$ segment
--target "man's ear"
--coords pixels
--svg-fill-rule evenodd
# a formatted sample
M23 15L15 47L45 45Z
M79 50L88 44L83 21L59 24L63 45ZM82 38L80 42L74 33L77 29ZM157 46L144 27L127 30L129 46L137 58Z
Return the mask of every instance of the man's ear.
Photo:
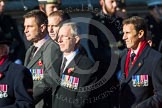
M138 33L138 38L144 38L144 30L140 30Z
M40 29L42 33L46 28L45 24L41 24Z
M79 36L75 36L75 40L77 44L78 42L79 44L80 38Z
M104 0L99 0L100 5L102 6L104 2Z

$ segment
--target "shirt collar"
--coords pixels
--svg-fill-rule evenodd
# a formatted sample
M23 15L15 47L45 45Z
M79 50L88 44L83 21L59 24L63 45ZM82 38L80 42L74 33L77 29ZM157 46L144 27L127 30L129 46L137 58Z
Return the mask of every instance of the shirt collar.
M43 39L40 40L36 43L34 43L35 48L36 47L38 47L38 49L42 47L41 46L49 39L49 36L47 34Z
M66 57L67 61L70 61L78 54L79 50L80 49L76 49L76 50L67 56L64 56L62 57Z
M131 48L131 54L134 53L137 55L138 52L140 47L139 46L136 50L132 50Z

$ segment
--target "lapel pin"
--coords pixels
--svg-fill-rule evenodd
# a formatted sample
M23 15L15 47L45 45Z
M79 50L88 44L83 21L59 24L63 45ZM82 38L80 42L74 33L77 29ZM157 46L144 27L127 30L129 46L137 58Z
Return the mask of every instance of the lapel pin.
M39 65L37 66L42 66L43 64L41 60L39 60L37 64Z
M3 73L1 71L0 74L0 80L3 76Z
M138 67L139 67L143 64L140 63L138 63Z
M74 67L70 67L72 68L68 68L68 74L69 74L74 71Z

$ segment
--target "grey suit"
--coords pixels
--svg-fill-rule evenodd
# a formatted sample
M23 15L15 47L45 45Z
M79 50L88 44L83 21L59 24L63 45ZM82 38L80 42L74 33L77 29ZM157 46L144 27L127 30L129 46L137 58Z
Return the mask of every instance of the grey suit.
M54 67L53 69L53 64L56 64L56 60L60 57L61 57L62 53L61 53L58 45L50 38L41 46L41 47L36 53L34 57L30 60L30 55L32 48L32 46L27 50L24 65L28 68L29 68L33 75L34 84L33 91L33 96L35 100L36 108L41 108L45 107L46 108L50 108L51 106L51 88L47 85L44 83L44 79L46 79L47 74L49 74L50 72L50 77L52 72L53 74L55 71ZM44 100L44 107L43 104L43 98Z

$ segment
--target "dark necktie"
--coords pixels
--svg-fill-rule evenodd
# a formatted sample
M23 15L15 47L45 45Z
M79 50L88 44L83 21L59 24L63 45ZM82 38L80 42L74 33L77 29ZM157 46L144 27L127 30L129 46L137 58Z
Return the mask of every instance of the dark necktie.
M31 60L33 58L34 54L36 51L38 47L33 46L31 51L30 58Z
M67 60L64 56L63 61L60 72L60 76L61 76L65 67Z
M134 57L137 55L133 52L131 55L129 65L129 72L132 68L132 62L134 61Z
M131 64L134 60L134 57L137 55L133 52L131 55Z

